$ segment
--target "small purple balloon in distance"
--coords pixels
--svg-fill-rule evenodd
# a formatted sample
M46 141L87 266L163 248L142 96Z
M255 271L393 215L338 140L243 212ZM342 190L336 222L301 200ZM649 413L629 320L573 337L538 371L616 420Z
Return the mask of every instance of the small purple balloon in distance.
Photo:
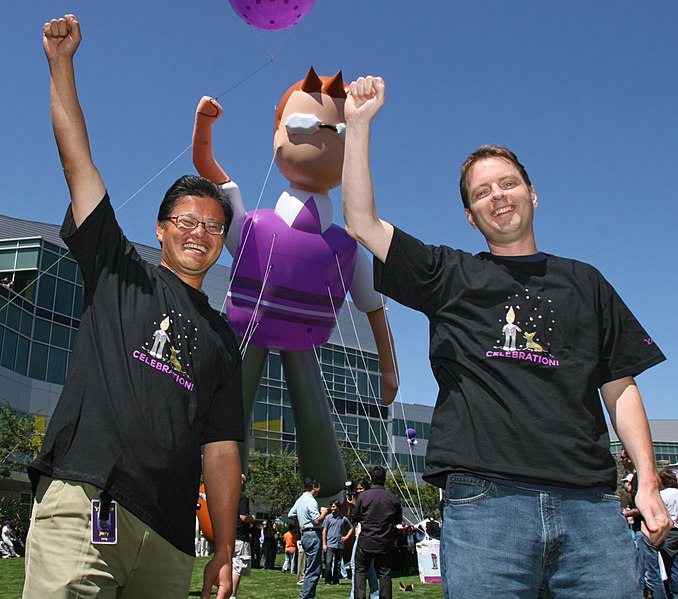
M413 446L417 444L416 435L416 431L415 429L410 427L411 428L407 428L406 433L408 440L409 446Z
M233 9L239 17L249 24L260 29L274 31L288 29L303 19L311 10L316 0L228 0Z

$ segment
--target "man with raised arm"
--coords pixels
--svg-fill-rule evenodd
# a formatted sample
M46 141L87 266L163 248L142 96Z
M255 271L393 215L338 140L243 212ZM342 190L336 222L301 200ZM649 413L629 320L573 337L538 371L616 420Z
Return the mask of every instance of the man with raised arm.
M536 597L636 598L642 596L637 556L614 493L616 476L601 399L619 436L637 465L639 485L636 503L644 517L643 531L653 543L660 543L672 525L659 495L652 443L641 397L633 377L665 358L601 273L589 265L538 251L532 223L538 199L526 171L512 151L498 146L482 146L462 165L460 187L467 222L484 236L490 251L473 255L444 246L428 246L377 217L369 163L370 123L384 103L385 85L380 77L363 77L352 83L345 107L346 141L343 175L343 200L347 232L374 254L375 286L382 293L425 314L430 320L430 359L439 390L431 427L424 478L445 489L442 561L445 595L457 599L493 596Z
M202 597L207 598L215 584L220 599L231 596L231 566L240 483L240 464L237 442L244 439L240 356L233 333L201 291L202 280L219 256L233 211L213 184L196 176L182 177L169 189L159 209L155 235L163 248L160 267L143 261L118 226L103 182L92 160L85 123L76 92L73 58L82 38L76 16L68 15L44 24L43 44L50 68L53 127L71 199L61 234L82 270L85 293L84 310L63 393L51 419L40 455L28 468L36 499L27 546L25 597L171 597L185 599L189 590L194 558L194 522L203 446L203 470L217 550L205 570Z

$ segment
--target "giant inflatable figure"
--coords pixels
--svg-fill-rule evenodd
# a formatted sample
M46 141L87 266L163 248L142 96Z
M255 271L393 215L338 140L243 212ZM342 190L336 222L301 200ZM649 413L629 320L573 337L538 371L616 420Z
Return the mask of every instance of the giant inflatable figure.
M229 322L246 346L243 365L243 391L248 429L269 349L279 349L296 426L297 443L302 475L318 477L325 496L337 493L344 487L346 474L337 443L328 400L314 349L328 340L336 323L335 316L345 299L345 289L349 290L355 306L367 315L376 340L382 374L382 400L389 405L397 392L396 362L382 298L373 288L372 271L369 260L342 228L332 223L332 208L329 191L340 184L343 162L343 114L346 92L340 71L332 78L318 77L311 67L305 79L296 83L284 94L277 109L274 131L275 162L291 186L281 194L274 209L259 209L246 214L238 187L214 159L212 148L212 126L224 111L213 98L202 97L197 108L193 140L193 162L201 175L224 187L233 205L234 217L225 242L234 258L233 262L227 312ZM243 465L247 464L248 447L245 442L242 453Z

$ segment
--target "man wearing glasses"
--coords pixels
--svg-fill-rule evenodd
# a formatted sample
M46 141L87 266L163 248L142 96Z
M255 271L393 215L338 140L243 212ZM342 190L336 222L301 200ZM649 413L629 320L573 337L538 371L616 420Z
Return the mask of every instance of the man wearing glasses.
M204 453L203 469L217 551L205 570L202 597L209 597L213 585L218 586L218 598L230 597L231 567L240 484L240 463L237 442L244 439L240 356L233 332L201 292L203 278L219 256L233 211L216 186L200 177L184 176L168 190L159 210L156 233L163 252L158 268L143 261L118 226L103 182L92 160L85 123L76 92L73 58L81 40L79 23L73 14L44 24L43 46L50 66L52 123L71 199L61 234L81 268L85 285L85 307L65 386L48 428L41 453L28 468L36 498L28 540L24 597L173 597L186 599L193 567L195 509L201 469L201 445Z

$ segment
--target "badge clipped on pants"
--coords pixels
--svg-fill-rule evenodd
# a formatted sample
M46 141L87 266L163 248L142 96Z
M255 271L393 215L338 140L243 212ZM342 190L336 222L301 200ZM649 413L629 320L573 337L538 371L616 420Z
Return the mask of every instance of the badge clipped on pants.
M102 501L99 499L93 499L91 508L92 536L91 540L93 544L117 544L117 504L115 501L103 502L103 511L102 508Z

